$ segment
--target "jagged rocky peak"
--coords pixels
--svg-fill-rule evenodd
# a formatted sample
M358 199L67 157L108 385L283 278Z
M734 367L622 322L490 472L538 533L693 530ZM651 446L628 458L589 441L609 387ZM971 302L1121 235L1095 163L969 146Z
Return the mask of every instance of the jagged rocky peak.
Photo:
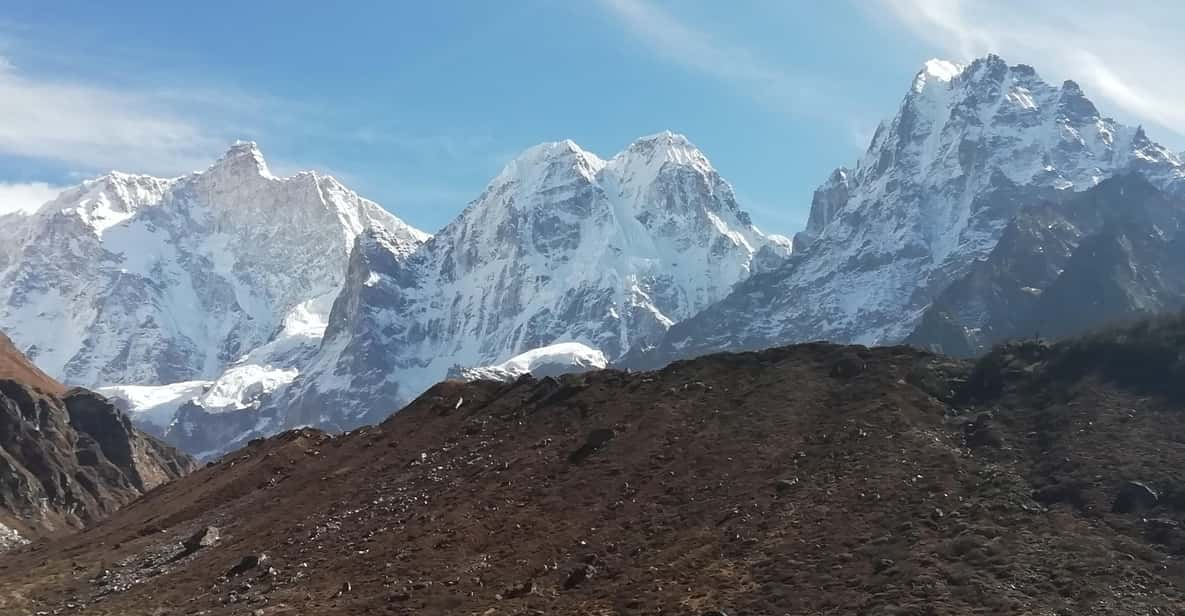
M1132 166L1162 165L1173 176L1169 181L1180 180L1182 164L1176 155L1147 140L1140 129L1125 127L1102 115L1074 82L1068 81L1059 87L1045 83L1030 65L1008 65L1000 56L990 55L965 65L941 60L929 60L919 71L896 116L878 128L867 152L853 170L838 168L815 193L807 228L799 237L798 249L805 249L839 218L882 219L895 225L911 217L921 217L915 225L938 259L946 258L961 242L980 240L965 236L970 222L972 233L982 236L981 229L975 229L975 206L964 199L942 197L948 191L976 194L1008 184L1049 186L1058 189L1085 190L1116 169ZM920 200L936 203L933 208L921 207Z
M855 165L835 170L815 193L806 229L796 236L795 253L785 265L739 283L728 297L668 331L653 353L658 359L637 365L660 365L672 359L723 350L762 347L817 338L873 344L897 342L909 336L932 301L954 281L964 276L972 264L987 257L1014 216L1039 202L1086 190L1116 174L1135 170L1168 194L1185 194L1185 168L1180 157L1150 140L1140 128L1122 125L1098 110L1075 83L1049 84L1031 66L1010 64L993 54L966 64L935 60L925 63L911 81L895 116L880 125L867 150Z
M1085 95L1077 83L1071 80L1065 80L1061 89L1061 96L1059 100L1059 111L1061 115L1072 121L1079 122L1094 121L1099 119L1099 112L1095 106Z
M257 143L253 141L237 141L208 169L215 172L220 171L240 173L246 172L255 174L261 177L270 178L274 177L271 173L264 157Z
M814 192L807 224L804 230L797 233L794 237L793 246L794 250L800 251L808 249L818 235L845 205L850 197L850 189L849 182L852 171L846 168L839 168L832 172L827 181Z

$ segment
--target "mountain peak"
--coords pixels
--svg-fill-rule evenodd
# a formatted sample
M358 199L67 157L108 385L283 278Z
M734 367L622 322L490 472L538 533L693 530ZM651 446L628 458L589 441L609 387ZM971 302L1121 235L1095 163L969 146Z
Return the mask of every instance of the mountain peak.
M660 132L640 137L633 142L627 149L642 147L663 146L694 147L690 142L687 137L682 134L673 132L669 130L664 130Z
M544 184L562 180L558 176L567 170L591 182L596 174L606 164L599 157L583 149L569 138L559 141L542 143L528 148L507 164L490 186L499 186L513 181L540 189Z
M929 76L945 81L950 81L960 74L961 74L965 67L964 65L951 61L936 58L932 58L924 63L921 72Z
M667 130L639 138L632 143L618 156L641 155L649 157L660 156L667 160L673 160L677 162L688 162L693 159L703 159L704 155L687 137L681 134Z
M914 78L913 92L921 93L928 84L939 83L946 84L962 73L966 67L960 63L934 58L925 62Z
M585 150L569 138L558 141L541 143L527 148L512 161L521 164L532 164L547 161L577 158L600 160L595 155Z
M231 170L242 172L254 173L266 178L273 178L261 151L255 141L237 141L209 168L213 170Z
M712 165L705 155L684 135L667 130L637 139L610 161L610 165L626 176L654 178L667 163L683 166L689 166L706 175L713 171Z

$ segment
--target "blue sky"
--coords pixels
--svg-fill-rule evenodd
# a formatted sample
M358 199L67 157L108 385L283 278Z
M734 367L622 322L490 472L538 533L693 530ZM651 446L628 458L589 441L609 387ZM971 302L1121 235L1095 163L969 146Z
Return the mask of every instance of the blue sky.
M918 67L931 56L965 60L993 50L1012 62L1030 63L1048 80L1077 79L1107 114L1148 126L1152 137L1180 150L1185 145L1185 84L1174 78L1185 11L1169 3L1134 0L1117 9L1105 2L1051 0L1036 10L1017 0L987 3L954 0L782 1L542 0L339 3L305 2L43 2L5 2L0 10L0 211L37 202L58 188L110 169L170 176L205 167L236 139L257 140L276 173L313 168L331 173L416 226L433 232L461 210L514 154L537 142L569 138L607 158L637 137L667 129L685 134L704 150L763 229L790 234L804 223L811 193L832 168L856 160L879 120L892 115Z

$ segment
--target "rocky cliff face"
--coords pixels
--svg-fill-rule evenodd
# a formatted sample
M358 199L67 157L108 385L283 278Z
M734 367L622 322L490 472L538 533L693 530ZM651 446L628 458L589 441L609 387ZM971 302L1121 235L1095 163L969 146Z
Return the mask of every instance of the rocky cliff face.
M129 419L100 395L81 389L67 390L49 379L14 380L8 372L0 377L0 548L15 546L28 538L82 527L102 518L143 493L197 468L192 458L134 428ZM0 343L0 365L28 363L11 346Z
M1030 66L1008 64L994 55L963 66L941 61L929 61L917 75L895 118L880 126L864 156L853 169L838 169L815 194L807 228L795 238L795 255L779 269L743 282L730 296L693 318L674 327L648 358L634 362L645 366L725 348L758 348L791 341L811 339L879 343L903 340L915 329L928 304L996 246L1013 217L1030 206L1064 193L1084 191L1118 172L1137 171L1162 190L1180 192L1185 170L1178 156L1148 139L1142 129L1124 126L1101 114L1073 81L1056 86L1044 82Z

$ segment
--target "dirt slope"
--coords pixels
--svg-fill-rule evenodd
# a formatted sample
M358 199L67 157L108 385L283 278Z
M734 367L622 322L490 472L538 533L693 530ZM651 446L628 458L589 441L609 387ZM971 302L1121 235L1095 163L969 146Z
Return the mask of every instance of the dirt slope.
M1177 480L1185 462L1185 417L1174 393L1139 387L1062 348L1033 345L1004 349L976 367L903 348L866 349L815 344L681 362L657 373L598 372L552 380L438 385L383 425L334 438L312 430L292 432L257 443L179 481L165 485L86 532L0 558L0 613L171 614L606 614L1184 614L1185 494ZM202 546L186 550L180 543L204 526L217 526Z
M41 371L18 350L10 339L4 333L0 331L0 379L5 379L18 381L53 395L63 395L67 388Z

